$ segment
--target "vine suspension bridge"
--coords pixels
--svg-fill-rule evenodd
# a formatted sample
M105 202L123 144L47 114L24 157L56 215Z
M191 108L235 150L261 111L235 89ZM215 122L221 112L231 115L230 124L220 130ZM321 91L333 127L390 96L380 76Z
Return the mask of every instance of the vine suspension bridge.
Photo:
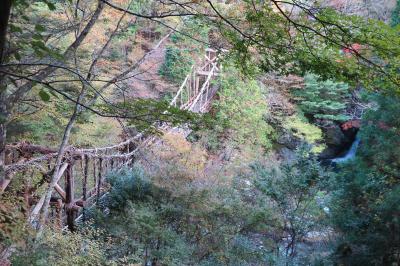
M50 210L49 221L63 229L74 230L75 222L83 217L86 209L94 205L107 190L105 176L108 172L131 166L139 155L138 151L155 143L158 138L154 136L148 136L140 133L135 136L113 146L83 149L75 147L69 147L64 154L61 166L56 176L56 182L50 203ZM6 165L6 180L0 184L0 193L4 192L15 177L20 174L24 183L24 189L20 193L24 198L29 221L35 225L38 221L40 212L44 204L46 191L41 192L50 181L51 173L58 155L57 150L50 148L22 142L6 146L6 156L10 163ZM204 113L208 112L211 102L219 87L212 84L212 80L220 73L221 67L219 63L217 51L212 49L206 49L205 54L201 61L193 66L169 105L180 109L198 113ZM187 130L181 130L174 128L167 124L158 126L159 131L166 132L177 130L182 134L188 134ZM39 182L33 186L29 184L27 176L32 176L37 175L41 177Z

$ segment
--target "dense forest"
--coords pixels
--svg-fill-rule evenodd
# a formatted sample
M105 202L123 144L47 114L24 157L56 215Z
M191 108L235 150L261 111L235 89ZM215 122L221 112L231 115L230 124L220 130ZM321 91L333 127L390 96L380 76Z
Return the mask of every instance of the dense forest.
M233 265L400 265L400 0L2 0L0 7L0 266L15 265Z

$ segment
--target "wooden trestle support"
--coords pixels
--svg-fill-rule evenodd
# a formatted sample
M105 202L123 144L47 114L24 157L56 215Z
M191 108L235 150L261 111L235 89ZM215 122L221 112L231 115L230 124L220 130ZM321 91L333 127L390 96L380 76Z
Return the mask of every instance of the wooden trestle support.
M69 147L65 153L51 200L50 204L53 215L49 215L53 223L63 229L74 230L75 222L81 219L85 220L88 207L98 203L103 193L107 190L107 185L104 179L108 171L114 171L133 164L138 150L153 143L156 137L144 137L141 133L134 137L115 145L107 147L84 149ZM45 196L44 189L49 181L57 154L57 150L27 143L21 142L15 144L7 145L6 151L9 164L6 165L7 180L0 185L0 193L4 192L13 178L19 175L23 180L27 180L26 176L39 176L40 181L35 187L25 184L25 190L20 193L24 195L28 211L28 219L32 224L36 224ZM185 110L201 113L207 112L211 101L217 90L217 86L212 85L211 81L220 73L221 69L216 50L206 49L204 58L198 64L194 65L177 92L170 105ZM168 131L174 129L166 125L160 125L161 130ZM63 178L64 184L60 185Z

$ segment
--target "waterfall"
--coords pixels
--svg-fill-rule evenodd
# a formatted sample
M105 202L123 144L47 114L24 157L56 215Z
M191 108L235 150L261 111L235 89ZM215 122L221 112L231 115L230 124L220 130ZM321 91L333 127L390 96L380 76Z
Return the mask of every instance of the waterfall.
M341 163L346 162L353 159L355 157L357 150L358 147L360 142L360 140L356 135L356 139L355 139L347 153L342 157L338 157L331 160L331 162L337 163Z

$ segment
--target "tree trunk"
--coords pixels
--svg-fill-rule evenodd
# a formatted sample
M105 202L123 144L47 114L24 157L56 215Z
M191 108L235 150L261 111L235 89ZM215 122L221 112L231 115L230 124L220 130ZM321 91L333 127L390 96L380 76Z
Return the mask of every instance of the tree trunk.
M51 180L45 193L46 197L43 205L37 229L39 230L38 235L40 236L42 230L47 218L48 213L48 209L50 202L51 196L54 188L57 183L57 176L61 166L62 161L69 139L71 131L80 111L80 107L79 103L80 103L84 94L84 89L83 89L77 100L77 103L74 109L74 111L64 131L64 135L61 143L59 149L54 168L54 171Z
M0 63L4 62L6 46L7 38L7 31L8 25L11 9L12 4L12 0L2 0L2 4L0 6L0 54L1 58L0 59Z
M6 89L4 79L4 75L0 75L0 193L6 185L5 174L5 156L6 134L6 123L8 119L8 114L6 106ZM0 64L4 64L3 63L5 59L7 38L7 31L8 25L11 9L12 4L12 0L3 0L0 6Z

